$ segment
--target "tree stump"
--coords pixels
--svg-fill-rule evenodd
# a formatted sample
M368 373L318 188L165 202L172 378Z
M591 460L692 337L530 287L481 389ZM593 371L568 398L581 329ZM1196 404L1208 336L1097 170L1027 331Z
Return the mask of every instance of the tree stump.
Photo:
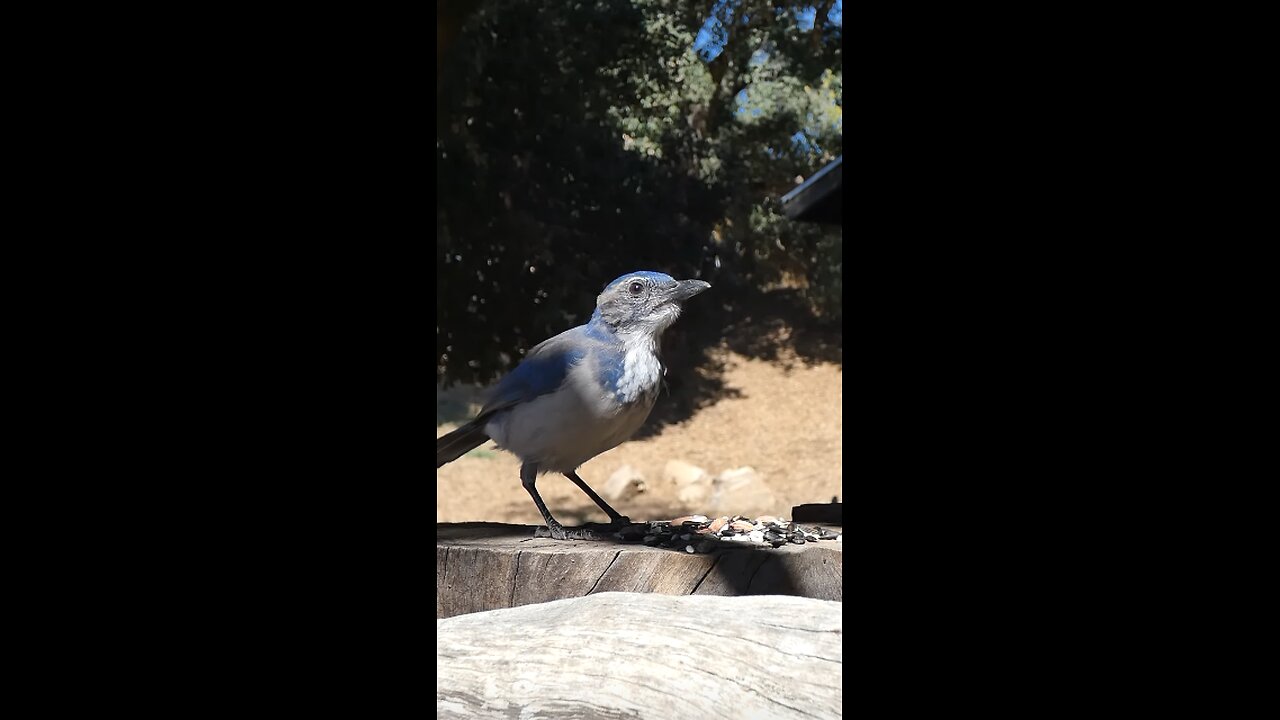
M560 541L533 538L535 527L486 523L437 524L437 618L616 591L682 595L788 595L842 601L842 543L822 541L776 548L746 545L693 554L620 540Z

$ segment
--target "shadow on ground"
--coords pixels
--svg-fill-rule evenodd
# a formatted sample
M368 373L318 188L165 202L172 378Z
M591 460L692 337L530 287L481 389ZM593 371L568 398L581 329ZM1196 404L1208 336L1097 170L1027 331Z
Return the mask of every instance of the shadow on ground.
M748 357L762 359L789 369L797 365L810 366L825 363L842 364L842 328L837 324L825 322L816 316L798 290L780 289L765 292L744 288L732 290L726 286L724 298L717 299L708 293L706 303L691 302L681 320L668 332L663 342L664 363L668 366L667 391L659 399L649 419L633 439L642 439L660 434L665 427L687 421L700 410L724 399L745 397L741 390L728 386L724 379L726 369L715 350L722 347Z

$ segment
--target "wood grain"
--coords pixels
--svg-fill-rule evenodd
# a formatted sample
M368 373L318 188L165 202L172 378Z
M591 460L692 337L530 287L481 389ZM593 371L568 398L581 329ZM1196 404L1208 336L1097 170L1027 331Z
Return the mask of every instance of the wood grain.
M485 523L437 524L437 618L609 592L642 592L669 595L791 595L842 601L842 543L827 541L774 548L743 545L697 554L612 540L584 541L559 541L533 537L534 527Z
M437 718L641 718L714 717L789 719L842 717L842 602L783 596L721 597L608 592L515 608L476 613L437 620Z

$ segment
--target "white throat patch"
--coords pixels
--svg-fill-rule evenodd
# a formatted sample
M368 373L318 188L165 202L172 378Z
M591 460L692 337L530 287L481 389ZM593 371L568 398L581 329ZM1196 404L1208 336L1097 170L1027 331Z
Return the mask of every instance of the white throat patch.
M622 372L617 384L616 395L619 401L625 403L636 402L641 396L655 393L662 379L662 365L655 352L654 341L649 336L633 341L626 341Z

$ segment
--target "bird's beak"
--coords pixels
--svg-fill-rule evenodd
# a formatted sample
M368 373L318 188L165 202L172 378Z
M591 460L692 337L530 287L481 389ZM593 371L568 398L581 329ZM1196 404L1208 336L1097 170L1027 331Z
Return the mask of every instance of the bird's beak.
M685 280L677 282L676 286L671 292L672 298L682 302L710 288L710 284L700 280Z

